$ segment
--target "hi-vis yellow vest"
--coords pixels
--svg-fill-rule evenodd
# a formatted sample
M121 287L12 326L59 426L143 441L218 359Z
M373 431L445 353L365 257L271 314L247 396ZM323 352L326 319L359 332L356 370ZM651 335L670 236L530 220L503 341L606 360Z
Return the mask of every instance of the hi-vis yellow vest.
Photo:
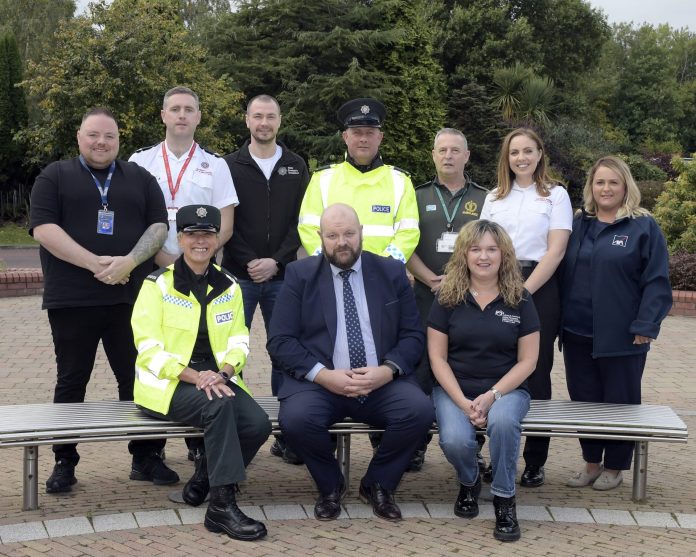
M175 290L173 264L169 267L152 273L144 282L134 306L131 322L137 351L134 399L136 404L163 414L167 413L181 372L189 363L198 333L201 307L192 292L187 295ZM239 374L245 364L249 351L249 335L245 323L241 290L236 281L228 275L231 282L229 287L207 304L206 318L210 342L219 370L226 363L234 366L235 374L231 380L249 393Z
M315 255L321 252L321 242L317 232L323 210L333 203L346 203L354 208L363 227L363 249L379 255L392 257L405 263L410 257L419 242L418 209L414 189L409 176L395 167L384 165L363 174L347 161L314 173L306 191L300 210L298 229L302 244L309 255Z

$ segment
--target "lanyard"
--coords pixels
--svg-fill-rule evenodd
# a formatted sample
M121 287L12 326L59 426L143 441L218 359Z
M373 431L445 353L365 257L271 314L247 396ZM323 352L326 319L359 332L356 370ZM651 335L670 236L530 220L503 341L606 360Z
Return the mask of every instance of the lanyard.
M464 196L462 194L459 198L451 214L448 212L447 205L444 200L442 194L437 186L434 186L436 192L439 198L447 223L447 228L448 232L451 232L453 228L452 224L455 218Z
M162 151L169 189L173 201L177 192L178 192L182 178L188 166L191 161L197 145L195 141L194 141L183 166L180 171L175 186L173 183L165 142L162 142Z
M100 193L102 205L104 210L106 210L108 205L107 197L115 167L115 161L112 161L109 170L104 186L103 187L99 181L89 168L86 163L83 156L81 154L79 158L81 165L89 172L93 179L95 184L98 189Z

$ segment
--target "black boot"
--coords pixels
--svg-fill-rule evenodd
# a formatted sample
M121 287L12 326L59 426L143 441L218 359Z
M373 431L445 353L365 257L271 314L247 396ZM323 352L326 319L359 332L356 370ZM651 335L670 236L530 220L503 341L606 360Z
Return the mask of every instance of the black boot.
M185 503L192 506L198 506L203 503L210 489L208 475L206 453L197 448L194 456L195 470L193 475L185 485L182 491L182 497Z
M266 536L267 531L263 523L257 521L245 515L236 504L236 498L237 484L231 484L223 486L213 486L210 491L211 499L205 516L204 525L210 532L224 533L232 538L247 541L255 540Z
M509 498L494 496L494 508L496 520L494 535L495 539L505 542L520 540L521 535L520 530L516 515L516 505L514 496Z
M454 506L454 514L459 517L466 518L475 518L479 513L478 499L481 489L481 477L479 476L473 486L466 486L461 483L459 494Z

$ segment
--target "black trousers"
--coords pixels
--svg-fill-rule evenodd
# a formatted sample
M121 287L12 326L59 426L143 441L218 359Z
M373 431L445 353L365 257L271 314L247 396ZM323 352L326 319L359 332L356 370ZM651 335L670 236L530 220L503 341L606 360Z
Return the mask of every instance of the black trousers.
M384 489L395 490L415 451L421 444L434 420L434 409L431 401L413 380L400 378L372 392L362 404L357 399L334 394L324 388L312 389L294 393L280 402L279 420L281 428L289 444L303 459L321 494L327 495L337 488L342 479L337 461L333 454L333 444L327 428L348 416L354 419L385 430L380 446L371 461L363 480L366 486L378 482Z
M245 470L271 432L271 424L267 415L248 393L232 383L228 382L234 393L234 397L227 397L208 399L204 391L197 390L194 384L180 382L174 392L169 411L166 416L142 407L143 411L157 418L168 419L203 428L210 486L222 486L240 482L246 478Z
M57 368L57 380L54 392L53 403L72 403L84 401L87 385L90 379L100 339L117 382L119 400L133 400L136 352L130 323L132 308L128 303L108 306L98 306L48 309L48 316L55 349ZM160 450L164 445L164 440L146 440L129 442L129 452L136 457ZM53 445L56 460L65 459L75 465L80 460L75 444Z
M580 336L564 331L563 336L563 352L568 390L571 400L579 401L633 404L641 404L641 380L647 357L647 353L615 357L592 358L592 338ZM632 441L614 441L587 439L579 439L584 460L590 463L604 463L605 468L613 470L630 470L634 446Z
M538 314L540 322L540 345L537 366L527 380L531 398L535 400L550 400L552 395L551 374L554 357L554 345L560 328L560 296L557 278L555 274L538 290L532 295ZM524 459L527 466L543 466L547 460L550 438L546 437L527 437L525 443L523 454ZM526 280L533 270L532 268L522 268L523 275Z

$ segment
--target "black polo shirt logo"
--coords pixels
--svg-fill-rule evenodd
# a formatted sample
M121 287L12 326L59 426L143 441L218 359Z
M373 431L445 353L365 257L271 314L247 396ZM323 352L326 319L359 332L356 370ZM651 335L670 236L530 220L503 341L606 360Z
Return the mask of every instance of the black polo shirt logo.
M613 238L612 242L612 246L614 246L627 247L627 243L629 237L625 235L615 235Z
M500 309L495 311L495 316L501 317L501 321L504 323L515 324L517 325L520 324L520 316L512 314L507 314L502 310Z

